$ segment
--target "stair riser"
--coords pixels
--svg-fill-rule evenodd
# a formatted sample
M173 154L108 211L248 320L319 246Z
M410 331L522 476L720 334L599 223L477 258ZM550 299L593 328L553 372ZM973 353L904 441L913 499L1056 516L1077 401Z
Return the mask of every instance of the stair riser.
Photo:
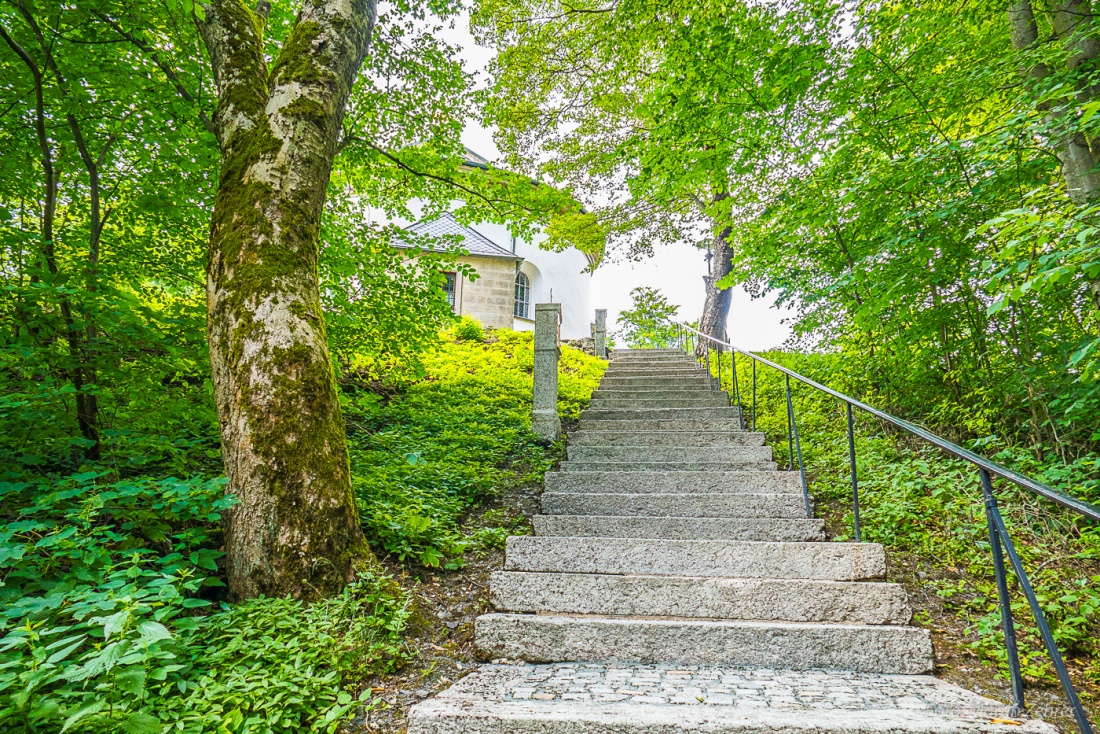
M907 624L911 616L904 588L895 584L698 578L514 572L503 571L491 574L491 602L497 611L628 616L645 616L858 624Z
M736 419L716 418L669 420L596 420L582 417L580 424L580 431L589 433L635 431L733 432L744 430L740 420Z
M725 394L705 386L673 386L644 389L640 387L636 389L600 388L593 392L592 399L627 400L634 400L638 401L654 399L667 399L674 398L697 399L720 397L729 400Z
M638 400L617 398L593 398L590 404L591 408L597 410L636 410L660 408L688 409L705 408L720 408L729 407L726 397L714 393L713 397L669 398L658 398Z
M663 471L673 472L686 471L696 472L701 471L728 472L743 471L775 471L777 467L776 462L745 462L741 463L725 462L719 463L713 462L590 462L568 461L561 465L560 470L567 473L582 472L597 472L620 471L632 472Z
M507 539L505 570L541 572L788 579L813 579L825 581L854 581L878 579L885 575L885 555L881 546L874 544L837 543L755 543L728 541L711 541L513 536Z
M732 446L700 447L666 446L583 446L569 446L567 450L568 459L572 461L597 462L602 461L630 462L634 461L663 462L716 462L749 463L772 460L772 449L768 446Z
M599 390L629 391L680 390L717 390L717 380L708 380L704 377L638 377L624 378L612 377L605 374L599 385Z
M649 447L662 446L685 447L758 447L764 445L765 438L764 434L741 431L592 431L583 429L570 435L568 441L570 447L593 446L609 447L618 446L645 446Z
M597 409L593 405L582 414L582 420L620 421L651 420L692 420L702 425L711 420L736 421L740 419L740 408L733 406L723 406L699 408L674 408L662 407L626 409Z
M550 472L545 475L545 492L552 493L659 494L797 494L801 497L801 485L799 475L795 472L762 471L758 472L593 472Z
M612 357L609 361L612 367L625 367L659 365L674 365L682 367L687 367L696 368L698 363L694 360L681 354L669 354L664 355L641 357L628 357L624 356Z
M612 364L604 373L603 379L659 378L702 378L706 376L704 370L694 368L689 365L682 367L624 367Z
M866 673L921 674L931 670L933 661L929 631L910 627L857 626L826 626L732 622L640 620L612 620L526 615L491 615L479 617L476 624L476 640L483 657L525 660L529 662L590 661L695 664L720 664L801 670L820 668Z
M779 521L772 518L732 518L634 517L549 515L537 515L531 519L537 536L626 538L694 540L771 541L778 542L825 541L824 521L819 519L791 519Z
M542 513L550 515L594 515L625 516L738 517L779 518L801 519L806 517L804 498L799 494L654 494L544 493L541 499Z

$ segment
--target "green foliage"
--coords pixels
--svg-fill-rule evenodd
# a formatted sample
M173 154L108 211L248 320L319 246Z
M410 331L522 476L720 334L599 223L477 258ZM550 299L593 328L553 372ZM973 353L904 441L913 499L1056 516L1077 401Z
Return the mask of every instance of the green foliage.
M676 341L675 319L679 307L670 303L657 289L645 286L634 288L631 292L632 304L631 308L621 311L617 321L619 327L614 337L623 339L629 348L665 348L674 345Z
M972 649L1008 671L979 477L972 465L943 455L906 435L884 430L879 422L855 411L862 540L883 543L895 561L911 559L928 578L912 578L943 598L947 610L963 620ZM1011 485L997 483L997 495L1004 518L1062 651L1090 683L1100 682L1100 533L1089 522ZM844 406L834 399L792 380L793 401L810 488L817 510L840 541L852 539L851 491ZM1031 452L990 440L973 442L971 449L1093 503L1100 502L1100 482L1094 469L1100 457L1092 454L1067 464L1057 459L1036 460ZM770 352L760 355L858 398L864 366L843 355ZM786 403L782 374L758 364L756 429L764 431L781 465L788 462ZM1026 675L1034 681L1053 682L1053 672L1027 605L1010 572L1014 610ZM740 356L737 364L742 405L752 405L751 362ZM723 355L721 372L725 389L731 389L729 355Z
M341 596L308 605L292 599L253 599L206 619L184 642L192 667L189 675L166 681L159 691L166 709L158 714L178 731L197 732L215 731L222 726L233 732L334 732L353 708L369 701L370 689L348 691L348 686L371 674L392 671L405 657L402 633L409 614L405 595L391 579L367 573L346 588Z
M556 0L478 0L472 21L484 41L499 48L488 108L506 155L550 177L602 195L595 215L611 229L610 240L634 255L674 239L700 242L704 232L730 226L734 269L723 285L745 284L755 295L770 291L795 312L794 329L804 345L833 348L861 361L884 404L968 440L993 433L1070 463L1100 449L1100 361L1100 214L1098 185L1065 162L1069 141L1094 141L1100 129L1095 43L1100 27L1090 6L1059 20L1060 4L1023 3L1035 13L1038 43L1014 49L1004 4L806 2L655 5L632 1L586 7L587 13Z
M424 358L427 379L413 383L387 399L366 390L348 390L344 409L353 430L350 436L353 475L368 538L381 549L402 560L411 560L427 566L454 567L462 563L461 554L470 547L500 544L505 534L477 529L472 536L462 523L471 507L515 486L538 484L555 454L546 452L530 429L533 357L533 334L503 330L493 331L487 344L482 338L443 341ZM577 419L601 377L607 363L563 345L559 379L559 411L564 419ZM461 324L448 334L457 338ZM498 520L494 525L508 527L508 522Z
M367 574L339 597L308 606L292 600L259 599L206 616L220 587L217 521L232 501L223 495L224 479L130 479L111 482L102 472L87 472L63 478L0 482L0 571L5 579L0 592L0 716L7 731L158 732L172 722L183 732L213 731L226 722L228 731L331 731L353 702L342 687L368 673L386 671L402 659L401 633L406 617L404 593L390 580Z
M480 342L485 340L485 331L480 322L476 319L469 316L463 316L452 330L454 337L458 341Z

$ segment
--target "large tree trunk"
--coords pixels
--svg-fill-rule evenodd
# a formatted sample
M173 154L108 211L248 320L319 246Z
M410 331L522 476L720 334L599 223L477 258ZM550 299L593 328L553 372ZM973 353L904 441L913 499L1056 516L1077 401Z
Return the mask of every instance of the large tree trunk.
M728 226L720 228L715 224L710 273L705 279L706 295L702 314L699 323L699 331L713 338L726 341L726 325L731 302L732 292L730 288L720 289L715 285L732 271L732 253L729 240L732 229ZM723 194L713 196L713 203L717 203L727 198L728 194Z
M319 224L348 97L365 55L376 14L375 0L318 0L305 3L269 74L264 57L264 17L237 0L213 0L197 22L212 62L219 102L214 122L221 150L221 172L212 221L208 259L208 338L229 492L240 501L227 515L225 534L229 587L234 597L277 596L313 597L335 593L352 577L355 558L368 556L351 487L348 451L319 296Z

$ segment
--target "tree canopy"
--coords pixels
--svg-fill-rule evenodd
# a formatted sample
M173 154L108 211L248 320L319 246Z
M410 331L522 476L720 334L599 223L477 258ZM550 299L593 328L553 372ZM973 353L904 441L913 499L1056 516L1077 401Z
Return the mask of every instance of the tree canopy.
M795 334L804 345L841 350L862 359L861 387L872 388L898 409L932 416L969 436L998 432L1076 452L1094 443L1093 418L1100 407L1094 375L1100 324L1095 193L1098 30L1088 2L991 2L875 3L817 2L676 4L482 0L474 17L482 38L498 47L490 113L507 156L532 170L607 196L596 210L618 246L640 250L679 239L706 240L684 223L729 226L729 265L721 286L744 284L757 295L769 292L796 309Z

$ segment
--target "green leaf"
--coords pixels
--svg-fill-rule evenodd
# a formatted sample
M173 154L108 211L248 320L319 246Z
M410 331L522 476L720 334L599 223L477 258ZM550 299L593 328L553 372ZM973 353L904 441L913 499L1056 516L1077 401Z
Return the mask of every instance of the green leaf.
M162 722L156 717L149 714L139 712L130 714L122 720L121 725L122 731L126 734L159 734L163 726Z

